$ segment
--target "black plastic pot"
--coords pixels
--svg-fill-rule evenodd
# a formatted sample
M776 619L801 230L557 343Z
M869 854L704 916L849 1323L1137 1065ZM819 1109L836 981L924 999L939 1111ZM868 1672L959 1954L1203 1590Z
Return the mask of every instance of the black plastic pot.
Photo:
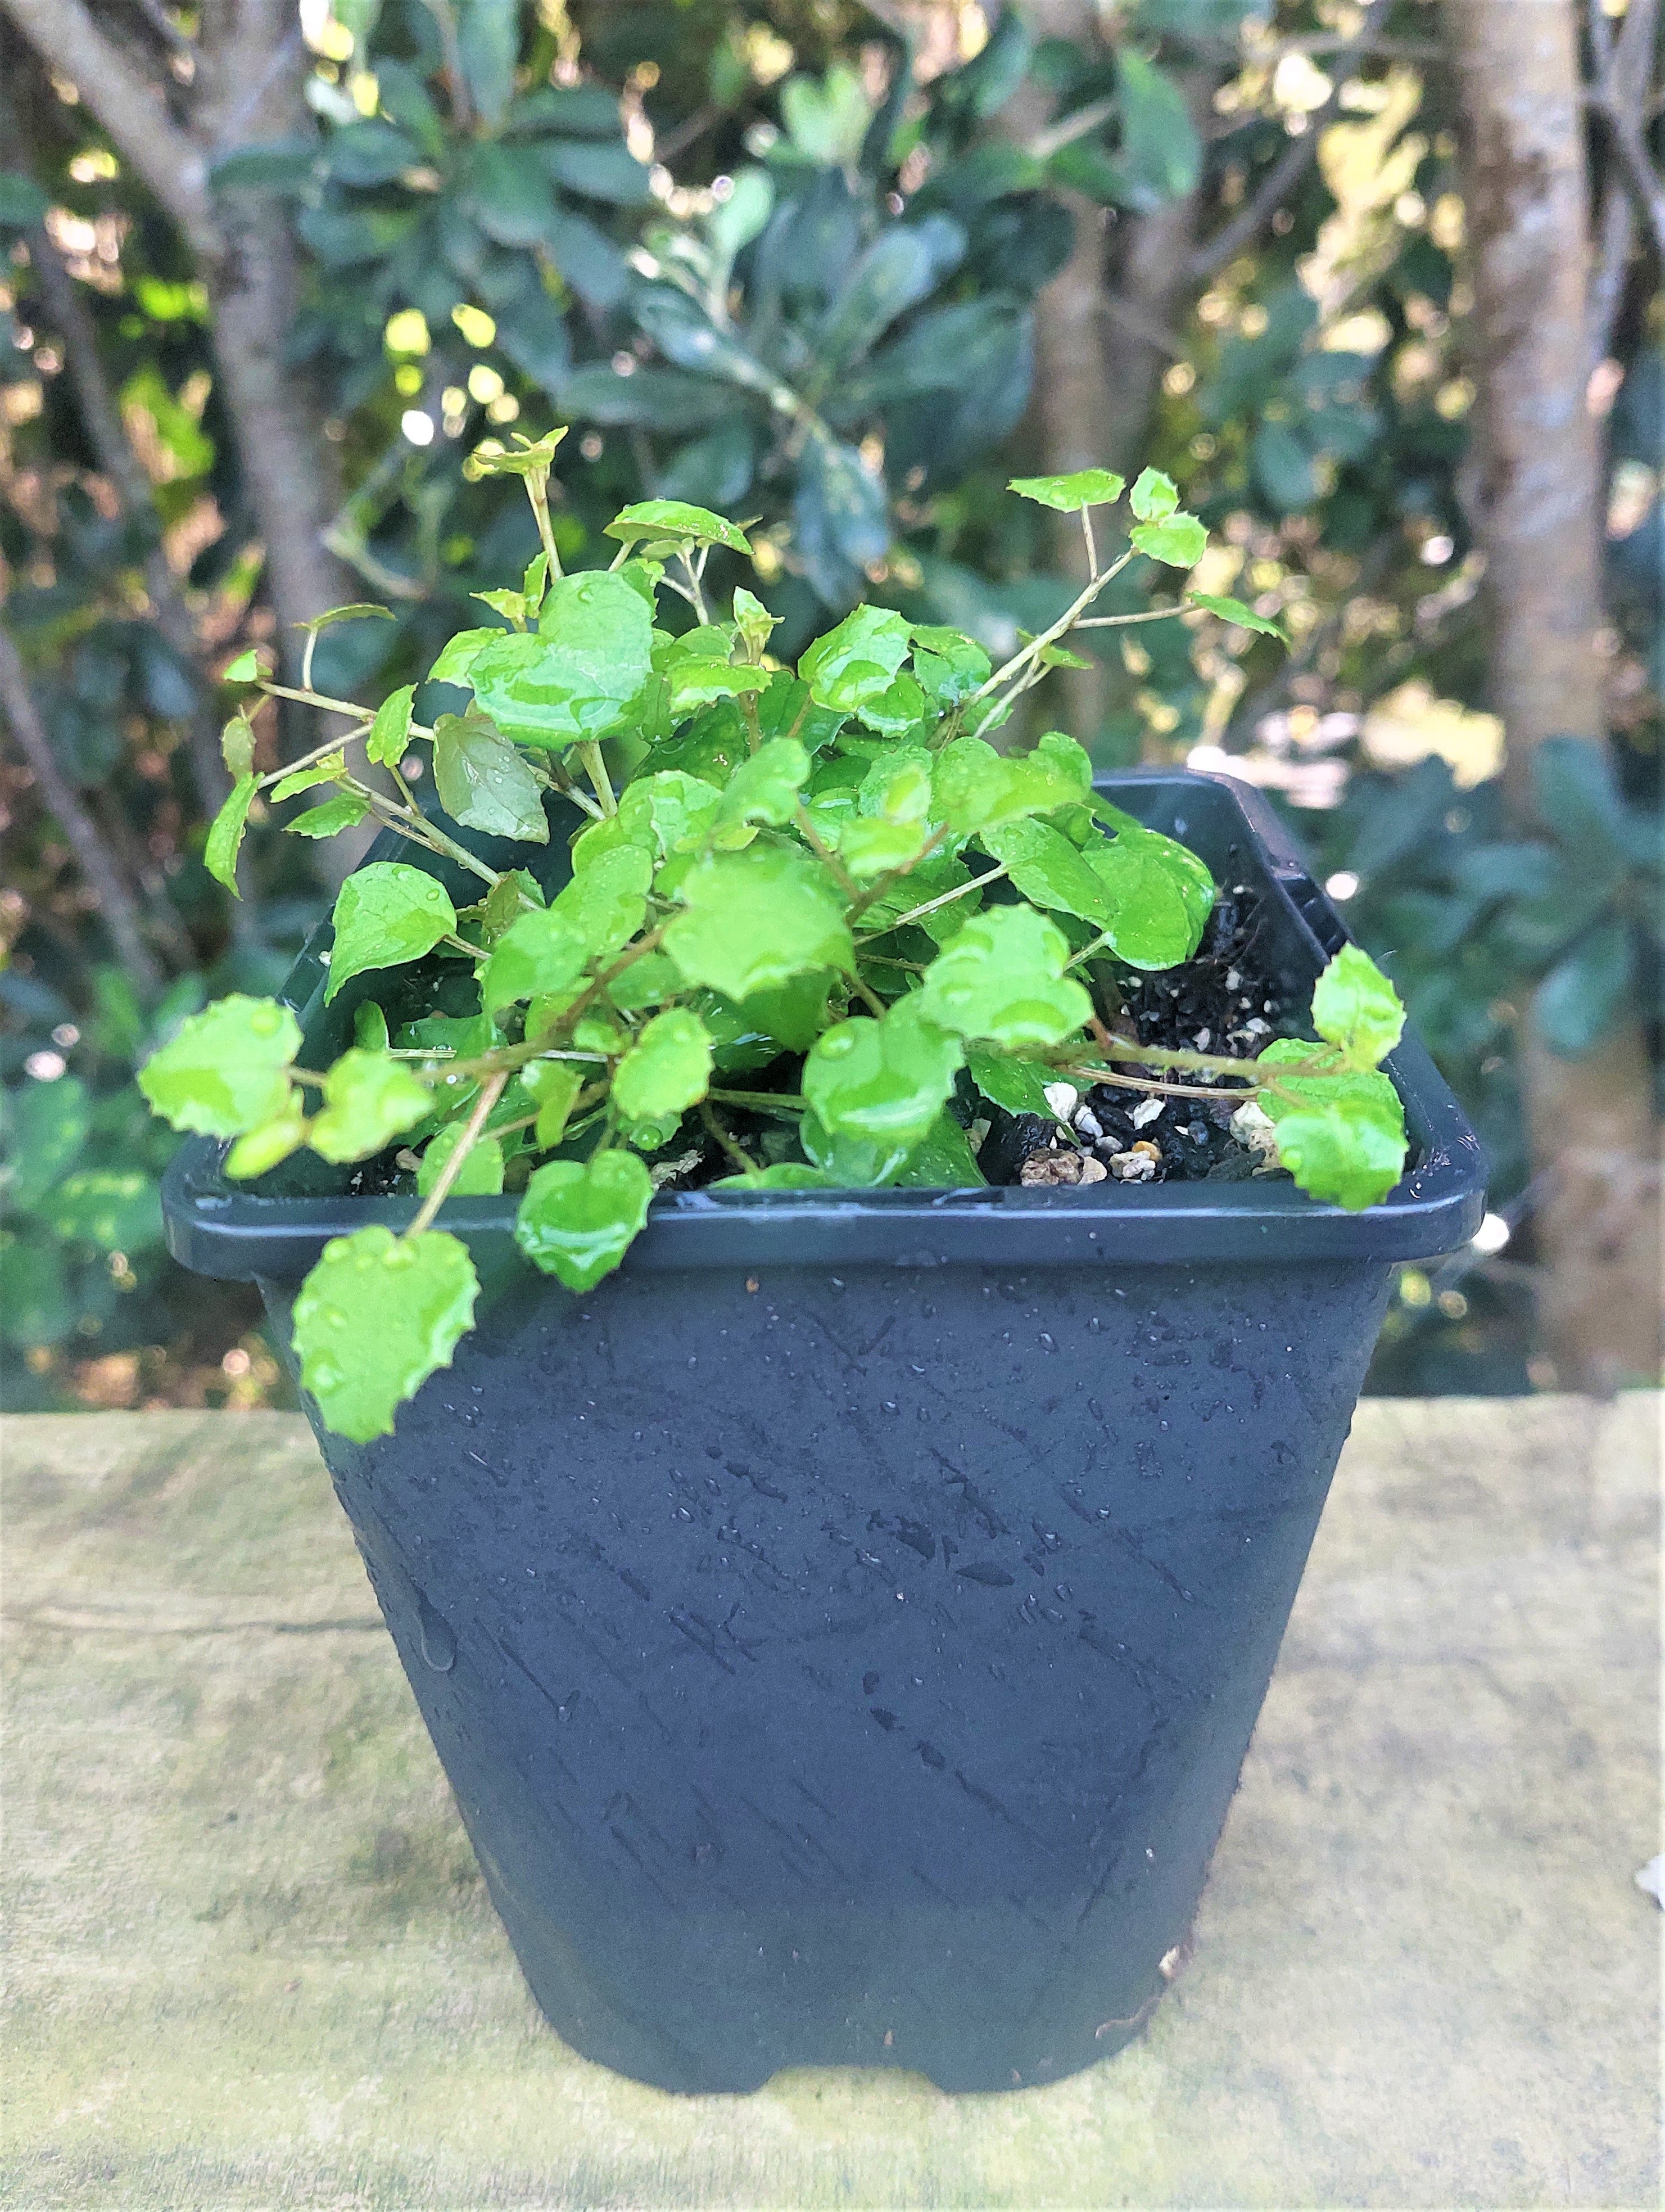
M1004 2088L1063 2076L1117 2049L1147 2018L1187 1936L1382 1316L1391 1264L1461 1245L1480 1221L1482 1166L1474 1138L1420 1047L1408 1040L1390 1064L1416 1147L1414 1169L1383 1207L1355 1216L1310 1201L1286 1182L942 1193L689 1194L660 1201L621 1271L583 1298L524 1270L509 1246L510 1200L467 1200L448 1209L483 1273L480 1327L373 1446L318 1438L502 1918L544 2014L583 2054L672 2090L746 2090L788 2065L838 2063L915 2068L948 2090ZM1345 932L1264 806L1225 781L1172 773L1106 780L1119 803L1269 896L1281 981L1304 990ZM179 1157L166 1195L174 1252L205 1274L257 1280L282 1334L294 1285L332 1234L409 1215L410 1202L239 1195L218 1178L216 1148L195 1142ZM316 1019L317 959L294 979Z

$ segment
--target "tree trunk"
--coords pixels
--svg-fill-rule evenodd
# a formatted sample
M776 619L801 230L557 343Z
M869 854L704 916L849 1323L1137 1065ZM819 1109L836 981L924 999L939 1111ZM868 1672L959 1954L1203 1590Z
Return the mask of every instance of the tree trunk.
M323 540L339 501L331 448L323 434L324 400L309 374L284 358L300 304L299 269L288 210L269 196L232 192L219 196L215 207L218 246L204 260L203 275L211 305L215 349L238 440L239 463L265 543L268 591L278 625L285 669L298 672L301 641L294 625L354 596L354 580ZM201 98L193 122L210 161L241 144L309 132L312 126L302 91L306 58L290 0L212 0L203 11Z
M1107 220L1104 209L1081 193L1060 194L1075 229L1069 260L1038 294L1035 305L1036 353L1035 386L1031 411L1039 447L1038 472L1062 473L1107 463L1113 404L1104 346L1105 270ZM1097 15L1087 0L1029 0L1023 12L1035 39L1063 39L1095 52ZM1103 726L1109 691L1105 672L1098 665L1059 678L1070 727L1081 741L1090 745ZM1026 79L1002 112L1000 127L1020 145L1032 144L1050 121L1050 100L1041 87ZM1080 583L1087 574L1085 539L1076 516L1049 516L1052 559L1065 575Z
M1603 744L1600 533L1602 501L1597 435L1587 406L1589 204L1577 27L1570 0L1447 0L1462 77L1466 203L1475 307L1468 325L1476 379L1476 529L1487 560L1492 701L1506 727L1505 793L1519 825L1532 823L1531 759L1536 744L1556 734ZM1638 1029L1626 1023L1583 1060L1557 1060L1535 1035L1524 1039L1523 1062L1534 1164L1547 1194L1535 1218L1547 1274L1540 1322L1561 1382L1578 1388L1611 1389L1622 1374L1656 1375L1659 1354L1658 1197L1647 1065Z

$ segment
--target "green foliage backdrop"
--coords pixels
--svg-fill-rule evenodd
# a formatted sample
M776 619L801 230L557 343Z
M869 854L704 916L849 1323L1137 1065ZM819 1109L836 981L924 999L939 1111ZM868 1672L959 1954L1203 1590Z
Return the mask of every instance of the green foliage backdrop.
M1098 638L1093 667L1050 679L1022 734L1064 720L1101 763L1225 758L1287 805L1485 1131L1505 1207L1529 1182L1515 1085L1517 1030L1533 993L1559 1045L1576 1053L1653 988L1650 805L1660 737L1660 322L1656 270L1626 231L1593 354L1607 444L1612 775L1573 752L1540 759L1553 834L1523 838L1501 803L1497 730L1484 720L1484 604L1465 473L1474 390L1452 76L1420 0L1141 0L1101 38L1054 35L1063 17L945 4L578 4L554 0L309 0L293 30L293 109L256 97L207 166L214 220L294 239L298 302L275 370L306 402L342 591L389 613L318 633L312 678L324 691L412 683L538 540L517 486L461 465L480 439L566 422L553 527L568 570L606 565L605 519L631 499L691 499L743 524L753 580L788 658L860 598L967 629L998 654L1057 617L1074 586L1044 512L998 496L1008 474L1092 459L1166 468L1217 538L1198 583L1287 625L1293 653L1212 622ZM245 905L233 905L203 866L206 824L229 787L216 743L234 658L281 632L252 428L213 339L225 276L146 186L119 131L9 28L0 46L11 102L0 228L9 259L0 320L0 555L16 667L3 702L21 744L3 769L12 856L0 914L8 1179L0 1265L9 1402L252 1401L277 1383L247 1309L186 1282L161 1255L154 1186L168 1141L147 1122L131 1073L215 989L271 990L328 894L307 844L276 834L300 802L255 809ZM1384 1375L1507 1384L1522 1373L1524 1273L1511 1256L1408 1291L1395 1324L1421 1362ZM1084 234L1104 239L1110 283L1092 308L1108 411L1064 457L1047 409L1068 374L1046 317ZM210 69L211 10L123 4L104 27L185 128ZM317 740L269 706L252 726L263 771Z

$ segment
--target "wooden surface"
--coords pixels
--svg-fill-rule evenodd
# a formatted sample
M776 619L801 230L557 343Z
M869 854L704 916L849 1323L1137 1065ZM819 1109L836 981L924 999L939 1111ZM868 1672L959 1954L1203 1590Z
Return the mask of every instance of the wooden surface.
M1661 1401L1635 1395L1603 1408L1578 1400L1366 1401L1359 1413L1198 1921L1194 1955L1141 2042L1093 2071L1041 2091L951 2100L912 2076L801 2073L745 2100L668 2098L577 2059L541 2024L518 1978L308 1434L286 1415L89 1415L6 1422L7 1917L12 1933L0 2203L15 2208L426 2207L1620 2206L1657 2202L1658 1910L1632 1876L1656 1850L1656 1449Z

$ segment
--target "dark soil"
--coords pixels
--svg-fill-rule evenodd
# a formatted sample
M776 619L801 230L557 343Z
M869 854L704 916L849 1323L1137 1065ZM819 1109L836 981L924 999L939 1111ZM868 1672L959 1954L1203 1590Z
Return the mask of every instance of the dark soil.
M998 1115L978 1157L984 1176L993 1183L1098 1181L1096 1174L1073 1170L1069 1152L1105 1162L1113 1180L1238 1180L1255 1173L1260 1159L1235 1137L1229 1124L1242 1099L1166 1098L1100 1084L1087 1092L1076 1109L1075 1146L1055 1122L1033 1115ZM1220 893L1196 957L1181 969L1128 978L1123 988L1123 1016L1111 1025L1141 1042L1166 1048L1191 1048L1251 1060L1281 1028L1282 1001L1259 950L1264 921L1257 893L1240 884ZM1123 1166L1137 1146L1147 1166ZM1129 1072L1162 1074L1129 1062Z

